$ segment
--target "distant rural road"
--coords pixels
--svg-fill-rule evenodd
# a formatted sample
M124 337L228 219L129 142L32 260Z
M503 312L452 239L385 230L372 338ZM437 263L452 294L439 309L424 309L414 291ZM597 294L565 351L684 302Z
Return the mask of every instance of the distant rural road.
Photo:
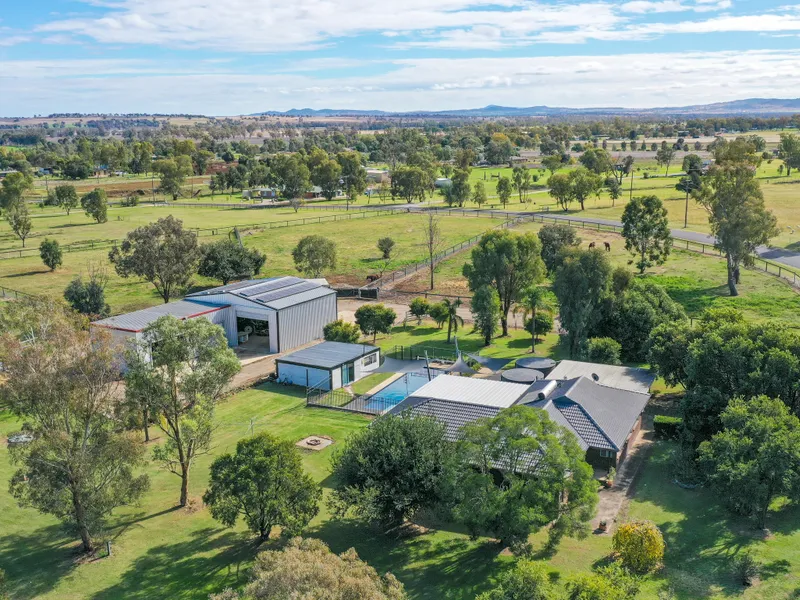
M619 221L574 215L535 211L528 212L514 211L506 211L491 209L492 214L504 214L511 218L522 216L540 216L556 220L570 220L603 225L621 227L623 223ZM760 258L800 269L800 253L780 248L771 248L764 245L757 248L756 253ZM681 229L671 229L671 233L674 239L712 245L716 242L714 237L708 234ZM431 207L430 205L412 204L381 206L381 208L394 208L398 210L408 210L412 212L424 212L430 210L450 210L446 207ZM458 208L459 211L479 213L486 212L476 209L468 209Z

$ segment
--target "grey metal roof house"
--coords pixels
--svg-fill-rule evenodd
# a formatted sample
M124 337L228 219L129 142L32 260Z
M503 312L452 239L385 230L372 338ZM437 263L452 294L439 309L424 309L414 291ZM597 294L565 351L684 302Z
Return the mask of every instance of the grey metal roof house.
M587 377L577 377L567 381L539 380L529 386L482 379L459 378L442 375L423 387L391 410L390 414L407 414L434 417L446 425L448 439L457 440L460 429L466 424L480 418L493 417L512 405L525 405L544 410L552 420L573 433L582 449L586 451L587 462L597 467L607 468L619 465L625 458L630 440L637 434L641 424L641 415L649 400L649 394L604 386Z
M652 372L641 368L600 364L568 360L561 360L558 365L549 372L546 379L557 380L569 380L579 377L586 377L592 379L601 385L618 389L644 393L648 393L656 377Z
M325 341L313 346L295 351L276 360L277 378L280 382L324 390L336 389L349 384L372 372L380 366L380 351L378 347L366 344L353 344L329 341Z
M230 347L248 344L264 348L264 352L276 353L288 351L323 337L323 329L326 324L337 319L337 293L323 280L308 280L290 276L284 276L238 282L190 294L183 299L158 306L113 317L92 323L92 327L105 329L121 342L139 339L142 329L167 313L180 319L206 318L223 327Z

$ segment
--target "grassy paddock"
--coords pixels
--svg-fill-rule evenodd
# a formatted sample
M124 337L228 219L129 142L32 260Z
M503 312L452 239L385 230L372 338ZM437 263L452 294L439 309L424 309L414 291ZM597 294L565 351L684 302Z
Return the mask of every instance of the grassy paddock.
M62 245L122 239L129 231L170 215L183 221L185 227L195 229L224 228L271 222L340 215L342 211L309 210L296 212L290 208L278 208L258 210L248 210L205 207L187 207L144 204L135 207L110 207L108 211L108 222L101 224L96 223L80 209L72 210L69 216L59 209L51 207L31 209L33 225L32 235L26 242L27 248L35 248L44 237L58 240ZM21 249L21 243L11 230L6 221L2 220L0 224L0 251Z
M318 234L334 239L338 248L338 264L334 273L325 273L332 281L362 284L367 276L380 268L382 261L376 243L381 236L390 235L396 242L391 269L424 260L423 216L402 214L349 221L306 225L298 227L248 232L242 237L247 246L257 248L266 254L268 259L261 276L271 276L297 273L290 253L298 240L307 235ZM20 259L0 260L0 286L35 294L59 296L74 275L86 273L88 265L106 265L109 276L107 299L114 314L159 303L160 299L151 285L135 278L125 279L117 277L107 260L108 248L100 250L64 253L64 264L54 272L45 267L37 255ZM446 247L469 238L501 223L499 219L464 217L448 217L441 220L442 236ZM209 286L217 282L196 276L194 285ZM255 213L247 211L245 215L252 217L266 215L268 211ZM201 239L203 243L223 239L218 236ZM216 213L220 215L244 213L224 210Z
M788 283L775 277L756 270L743 270L739 296L734 298L728 295L725 262L718 257L691 252L675 250L665 264L649 269L644 276L664 286L673 299L681 303L691 317L710 307L734 307L743 312L747 318L754 320L777 320L793 328L800 328L800 296ZM461 273L464 264L471 257L468 250L438 265L435 293L467 296L471 294ZM582 247L593 241L600 246L603 241L608 241L612 248L610 256L614 264L635 268L628 263L634 257L624 249L624 239L616 234L579 228L578 233L583 240ZM403 282L397 289L413 292L428 292L427 275L421 274ZM514 229L521 232L538 231L542 224L528 223Z

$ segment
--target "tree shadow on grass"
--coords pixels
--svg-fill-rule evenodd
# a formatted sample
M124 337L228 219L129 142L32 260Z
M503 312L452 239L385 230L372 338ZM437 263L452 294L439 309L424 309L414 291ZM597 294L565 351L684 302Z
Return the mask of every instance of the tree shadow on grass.
M26 534L0 534L0 565L6 572L10 597L19 600L39 597L53 590L61 579L69 574L74 568L79 557L76 541L67 535L62 525L57 523L47 526L38 528Z
M108 600L121 598L146 600L184 598L206 599L210 593L216 593L227 587L237 587L247 582L248 568L259 547L249 535L219 528L205 528L192 533L189 539L175 543L167 543L155 546L136 559L116 584L94 594L91 598L95 600Z
M5 275L4 277L9 278L15 278L31 276L50 273L51 271L48 269L41 269L39 270L33 270L29 271Z
M428 600L443 599L471 600L479 593L491 587L492 580L513 564L512 558L499 556L501 546L491 541L472 542L465 536L454 536L448 533L431 532L411 537L393 537L358 521L334 519L323 523L307 533L324 541L338 554L353 546L361 557L380 573L391 572L404 584L411 597Z
M762 540L761 532L755 528L751 520L733 515L720 503L710 490L702 488L687 490L674 485L669 474L669 462L676 444L658 441L635 492L634 502L651 504L681 518L657 522L663 534L666 546L665 561L666 568L661 575L674 587L678 599L685 600L704 598L717 594L733 595L740 593L742 588L735 580L732 573L734 558ZM800 527L800 519L795 511L786 510L769 515L768 528L788 534ZM775 577L787 566L778 561L767 565L767 577Z

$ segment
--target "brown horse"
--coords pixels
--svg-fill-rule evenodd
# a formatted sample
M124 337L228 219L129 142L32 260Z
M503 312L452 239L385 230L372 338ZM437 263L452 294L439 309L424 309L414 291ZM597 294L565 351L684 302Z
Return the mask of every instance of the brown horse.
M594 249L596 246L595 242L591 242L588 247L590 248L588 249Z
M609 242L604 242L605 250L609 252L611 251L611 246Z

